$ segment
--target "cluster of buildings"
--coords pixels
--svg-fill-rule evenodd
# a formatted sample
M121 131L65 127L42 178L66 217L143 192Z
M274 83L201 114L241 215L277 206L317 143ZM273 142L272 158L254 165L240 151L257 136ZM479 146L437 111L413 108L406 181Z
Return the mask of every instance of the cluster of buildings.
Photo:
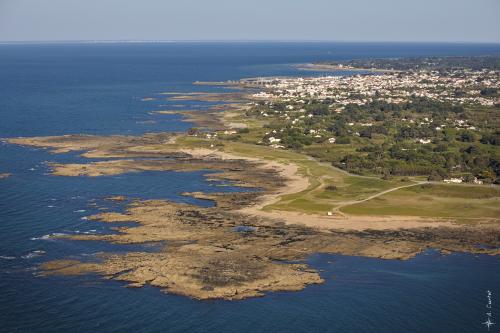
M459 178L451 178L442 180L446 183L451 184L457 184L464 183L465 179L461 177ZM483 181L478 179L477 177L473 177L471 183L479 185L483 185Z
M481 93L481 89L488 88L498 89L500 82L500 72L489 70L474 71L461 69L443 73L436 71L423 71L389 72L377 75L331 76L303 78L262 78L246 83L263 88L263 91L253 95L253 98L271 100L278 99L285 102L296 102L300 100L307 100L313 98L317 100L333 100L336 105L358 104L362 105L373 101L375 97L388 103L405 103L411 96L415 96L461 104L474 104L490 106L500 103L500 98L493 96L486 96Z
M444 71L410 70L403 72L387 72L376 74L362 74L351 76L295 77L262 78L242 80L243 85L261 88L261 91L253 95L254 99L263 101L269 107L260 112L262 117L277 116L293 127L298 126L306 120L315 116L311 112L307 112L307 103L311 100L326 103L333 112L342 113L347 105L351 104L364 105L375 100L392 104L407 103L412 97L421 97L457 105L477 105L490 106L500 104L498 93L484 94L485 89L494 90L499 89L500 79L500 71L490 70L478 70L459 69ZM431 127L438 132L448 127L459 129L477 130L465 120L455 119L446 119L446 122L434 123L432 119L426 118L420 119L402 118L401 121L420 126ZM348 123L358 128L374 126L373 122ZM427 144L431 143L430 138L417 138L416 143ZM307 133L314 138L324 137L327 133ZM272 137L268 144L273 145L279 144L279 139ZM273 106L279 103L285 106L278 109ZM329 143L335 143L335 138L327 138ZM357 131L350 131L352 135L360 136Z

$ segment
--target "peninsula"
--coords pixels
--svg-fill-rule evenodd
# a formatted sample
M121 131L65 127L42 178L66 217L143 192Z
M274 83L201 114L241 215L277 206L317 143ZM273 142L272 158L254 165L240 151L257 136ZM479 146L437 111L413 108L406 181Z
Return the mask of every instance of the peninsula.
M408 259L427 249L436 249L445 254L455 251L499 255L500 205L498 142L498 82L500 73L498 67L475 69L465 59L460 67L449 68L442 59L442 67L427 69L418 67L350 76L287 78L258 78L214 84L239 89L228 93L164 93L154 97L179 101L192 100L215 103L207 110L182 110L186 120L196 124L186 133L153 133L140 136L102 136L74 135L9 139L9 143L49 149L54 153L81 152L87 163L50 163L51 175L70 177L82 176L95 177L153 170L183 172L207 170L206 178L210 181L225 180L234 185L258 190L233 193L187 193L183 195L214 202L209 208L163 200L133 200L123 212L105 212L87 218L116 225L114 234L56 236L78 240L103 241L120 244L158 243L162 246L158 252L102 253L96 261L60 260L46 262L41 267L44 275L53 274L73 275L96 273L108 279L126 282L130 287L155 286L165 291L200 299L239 299L262 295L271 291L294 291L323 281L318 271L308 266L304 259L315 253L334 253L400 260ZM175 112L171 110L158 110L157 117ZM137 222L137 226L124 226L120 222Z

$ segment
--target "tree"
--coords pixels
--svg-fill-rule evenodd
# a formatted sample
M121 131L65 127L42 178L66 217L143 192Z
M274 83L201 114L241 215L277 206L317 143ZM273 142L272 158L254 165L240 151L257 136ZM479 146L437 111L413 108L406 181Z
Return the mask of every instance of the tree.
M351 142L350 138L348 137L340 137L336 139L336 143L339 144L350 144Z
M469 183L470 183L474 182L475 178L473 175L469 174L467 174L464 178L464 182Z
M433 170L430 174L428 178L428 181L442 181L443 179L443 177L435 170Z
M390 180L391 176L390 172L387 170L383 170L383 174L382 179L385 180Z
M486 144L496 145L500 145L500 133L498 132L494 133L487 133L483 134L480 140L481 143Z
M199 134L200 130L198 128L194 127L189 129L188 128L187 134L191 136L195 136Z
M465 131L461 133L459 137L459 140L463 142L473 142L475 141L475 137L474 133L473 133L469 131Z
M497 89L495 88L484 88L480 90L480 94L487 97L490 96L495 96L497 93Z

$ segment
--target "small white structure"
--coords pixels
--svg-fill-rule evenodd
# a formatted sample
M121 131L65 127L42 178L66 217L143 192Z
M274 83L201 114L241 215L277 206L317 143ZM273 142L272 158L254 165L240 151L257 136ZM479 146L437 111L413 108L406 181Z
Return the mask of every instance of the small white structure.
M329 138L328 141L330 144L335 144L336 140L336 138L332 137L333 138Z
M446 183L462 183L463 181L463 179L461 178L452 178L448 179L444 179L443 181Z

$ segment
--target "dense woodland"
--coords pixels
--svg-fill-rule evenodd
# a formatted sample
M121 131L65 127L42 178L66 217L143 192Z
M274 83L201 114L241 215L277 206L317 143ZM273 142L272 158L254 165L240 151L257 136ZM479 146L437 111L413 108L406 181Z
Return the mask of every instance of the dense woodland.
M356 68L372 68L392 70L399 70L403 71L408 70L422 69L431 70L449 70L460 69L481 70L485 69L492 70L500 70L500 57L490 56L483 56L481 57L418 57L396 58L364 59L355 59L343 61L331 62L325 62L325 64L334 65L339 65L348 66Z
M427 175L433 180L441 180L455 174L469 174L489 182L496 182L500 176L500 134L497 113L500 109L471 109L428 100L416 99L404 105L373 102L362 106L349 104L341 114L332 113L323 103L310 103L306 108L317 116L306 120L301 127L284 125L281 119L274 119L266 126L268 134L264 135L263 141L273 136L281 139L280 143L287 148L303 151L311 155L331 162L336 166L351 172L362 174L376 173L386 177L393 175L404 176ZM469 127L482 129L478 130L452 127L457 119L462 120L466 119ZM264 107L272 115L271 107L262 105L248 112L248 116L258 116ZM419 144L418 139L431 140L428 144ZM371 123L371 126L354 125L349 126L353 123ZM329 144L328 139L332 137L336 138L335 145ZM438 124L451 124L437 131ZM310 134L311 130L322 135L317 137Z

